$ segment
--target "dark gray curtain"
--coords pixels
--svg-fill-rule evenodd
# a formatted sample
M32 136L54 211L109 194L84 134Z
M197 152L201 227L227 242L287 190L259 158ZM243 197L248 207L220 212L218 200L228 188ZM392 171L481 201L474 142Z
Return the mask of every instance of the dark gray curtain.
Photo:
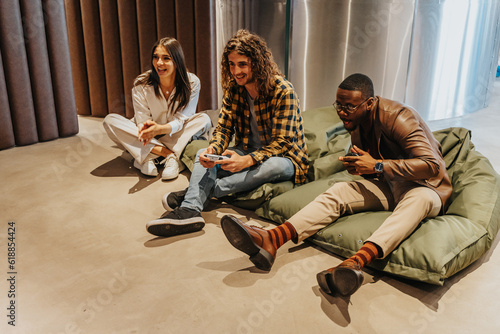
M109 113L117 113L129 117L133 116L131 93L132 85L136 76L149 68L151 47L159 38L167 36L176 38L182 45L185 55L188 69L199 77L202 85L198 107L199 111L217 108L217 70L215 50L215 0L64 0L65 4L72 66L77 108L79 115L105 116Z
M0 0L0 150L17 145L26 145L72 135L78 133L78 123L73 85L63 0Z

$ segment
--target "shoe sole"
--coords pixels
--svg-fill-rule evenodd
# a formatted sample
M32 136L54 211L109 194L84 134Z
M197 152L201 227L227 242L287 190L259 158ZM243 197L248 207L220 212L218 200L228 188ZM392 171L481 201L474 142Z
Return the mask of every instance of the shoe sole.
M221 226L226 237L231 244L237 249L250 256L250 260L258 269L269 272L274 262L274 257L268 252L254 242L251 236L241 225L229 218L223 217L221 220Z
M337 268L334 273L329 271L325 270L317 274L317 278L318 284L323 291L329 294L333 294L335 292L345 297L352 295L362 284L358 284L358 276L354 271L347 268Z
M329 294L333 294L332 290L330 287L329 282L332 282L332 273L329 271L325 270L317 274L317 281L319 286L325 293Z
M176 222L166 221L163 219L154 220L148 223L146 227L148 232L154 235L162 237L169 237L177 235L191 233L199 231L206 225L202 218L198 217L186 219L181 222Z
M162 177L161 175L162 180L169 180L177 178L179 174L177 171L177 173L165 174L162 172Z

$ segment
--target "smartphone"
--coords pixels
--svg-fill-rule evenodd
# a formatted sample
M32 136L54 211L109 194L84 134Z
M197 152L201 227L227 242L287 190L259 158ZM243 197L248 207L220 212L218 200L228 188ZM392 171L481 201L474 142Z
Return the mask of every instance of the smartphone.
M359 154L354 152L350 152L345 155L346 156L359 156Z
M210 159L210 161L215 161L224 160L230 158L227 156L219 155L209 154L205 154L206 157Z

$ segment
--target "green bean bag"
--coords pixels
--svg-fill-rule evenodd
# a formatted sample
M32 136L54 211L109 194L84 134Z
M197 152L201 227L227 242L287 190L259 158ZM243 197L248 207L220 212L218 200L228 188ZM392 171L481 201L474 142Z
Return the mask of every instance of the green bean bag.
M369 266L394 275L438 285L442 285L446 279L474 262L490 248L498 232L500 221L500 177L495 171L486 157L475 151L469 130L462 128L450 128L434 132L435 137L441 144L448 172L453 185L453 191L450 206L445 214L432 219L427 219L385 259L372 262ZM295 188L291 182L266 184L251 192L230 197L228 201L239 206L256 210L256 214L280 224L297 212L317 196L337 182L353 180L357 178L347 173L337 158L346 153L350 145L350 138L332 107L324 107L303 112L304 126L309 151L310 167L308 178L309 182ZM351 257L390 214L390 212L366 212L344 216L307 239L326 250L343 257ZM188 167L198 148L208 143L201 142L188 145L183 160Z

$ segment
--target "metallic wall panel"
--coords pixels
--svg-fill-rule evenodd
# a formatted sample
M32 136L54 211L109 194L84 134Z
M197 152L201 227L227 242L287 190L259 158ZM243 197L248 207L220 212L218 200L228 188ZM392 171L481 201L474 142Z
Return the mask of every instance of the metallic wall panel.
M337 87L346 76L358 72L366 74L372 78L377 95L407 103L415 108L425 120L432 120L459 116L487 106L491 87L494 80L500 45L500 0L218 0L218 58L227 40L238 28L248 28L266 39L279 66L295 87L301 101L302 110L331 105L334 100ZM285 11L290 6L290 17Z
M415 27L407 87L406 103L415 107L424 119L431 120L454 117L473 112L488 105L489 97L489 89L495 76L500 40L500 2L496 0L457 0L451 1L419 0L416 12Z
M274 59L282 73L286 73L285 62L285 58L287 54L286 45L286 40L288 37L286 23L286 10L287 0L259 0L256 9L256 14L252 22L250 29L259 35L263 37L271 50Z
M216 0L216 7L217 31L217 54L218 82L220 82L220 63L224 48L228 40L240 29L246 29L257 34L265 39L281 72L286 74L287 70L286 66L287 52L286 46L288 41L287 18L286 12L288 0ZM222 92L219 85L219 107L222 100Z
M398 100L404 100L413 23L415 0L382 0L378 1L366 0L292 0L292 9L289 78L294 85L301 100L301 105L304 110L332 104L338 84L348 75L359 72L370 76L374 83L376 94Z

